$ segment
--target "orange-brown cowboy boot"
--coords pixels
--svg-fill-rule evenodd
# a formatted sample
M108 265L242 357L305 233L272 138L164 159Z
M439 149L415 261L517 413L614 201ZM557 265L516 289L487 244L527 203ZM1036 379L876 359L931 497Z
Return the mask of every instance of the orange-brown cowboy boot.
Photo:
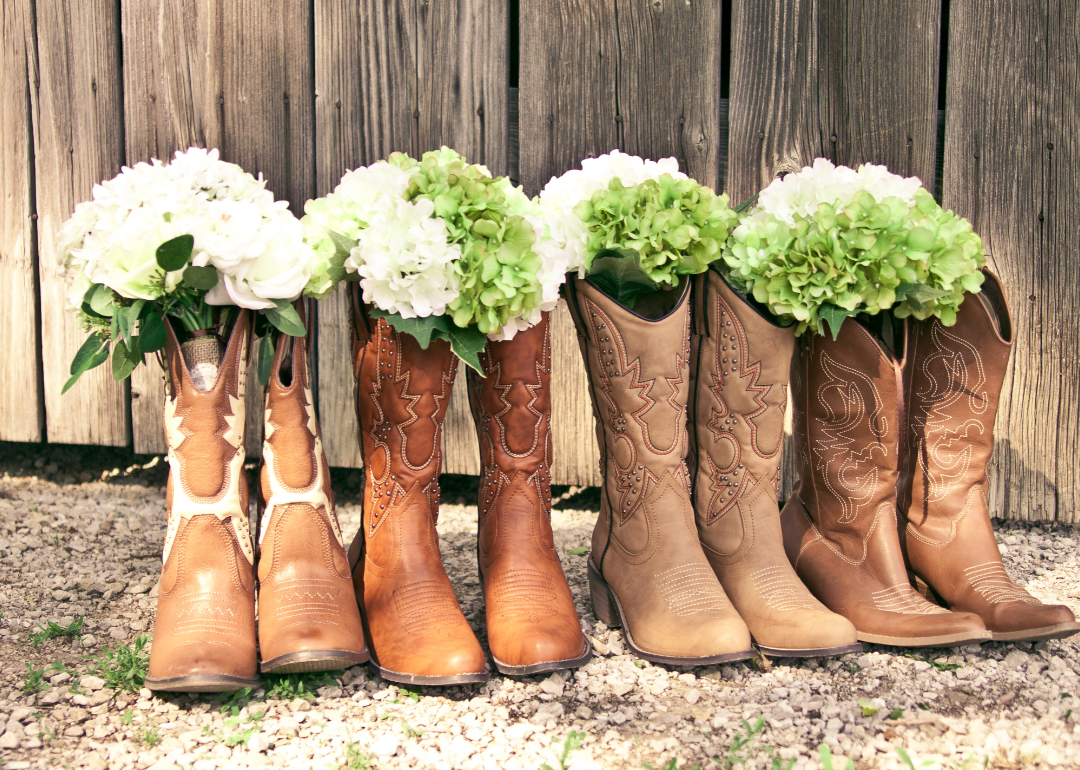
M489 676L483 651L463 614L441 560L436 523L438 512L442 424L448 407L457 361L446 340L432 340L426 350L410 335L396 331L383 320L369 318L359 304L353 287L354 348L360 439L365 471L362 525L349 551L355 588L360 604L373 663L385 680L414 685L449 685L487 681Z
M799 577L828 608L854 623L861 641L890 645L925 647L958 645L989 640L989 633L976 614L950 612L924 599L909 584L897 533L896 496L903 413L900 363L876 336L853 317L844 321L837 339L809 333L799 340L792 372L795 439L799 480L781 515L785 550Z
M584 279L569 278L567 291L589 380L604 482L600 513L593 534L588 569L594 611L600 620L611 627L623 626L629 648L644 660L674 665L705 665L753 657L748 629L730 603L703 552L697 534L685 460L687 450L686 411L689 386L689 281L678 291L640 299L636 310L629 310ZM657 300L661 307L646 307Z
M151 690L189 692L225 692L258 686L257 670L253 557L248 521L248 488L244 473L245 377L249 331L249 311L239 310L223 356L219 339L211 335L192 338L180 346L170 324L166 323L167 391L163 418L170 463L167 491L168 521L147 686ZM195 368L201 389L196 387L191 370Z
M263 463L260 479L260 520L258 544L258 575L260 670L264 673L285 673L340 670L369 660L349 566L336 515L328 467L322 446L309 377L307 338L279 336L266 393Z
M691 368L693 383L689 429L694 461L691 466L698 531L704 552L732 603L748 626L755 643L764 653L784 657L807 657L844 654L861 650L855 628L849 620L826 609L802 584L785 555L777 500L791 360L795 344L794 327L780 327L731 289L718 272L710 270L695 279L694 312L696 334L692 338Z
M901 539L910 570L929 586L945 607L979 614L995 641L1030 641L1066 637L1080 630L1070 609L1062 605L1044 605L1013 581L1005 571L993 533L987 505L986 466L992 455L995 418L1012 344L1012 326L1004 294L997 277L988 271L981 293L967 296L959 308L955 325L946 328L936 318L911 322L910 351L903 373L908 410L907 449L901 501Z
M478 562L485 595L488 644L497 669L506 675L523 675L582 666L592 658L591 648L582 631L578 614L555 548L551 524L550 468L552 449L550 430L551 404L551 358L549 314L545 313L541 322L508 341L490 341L481 356L485 377L468 370L470 401L478 435L482 467L479 493Z

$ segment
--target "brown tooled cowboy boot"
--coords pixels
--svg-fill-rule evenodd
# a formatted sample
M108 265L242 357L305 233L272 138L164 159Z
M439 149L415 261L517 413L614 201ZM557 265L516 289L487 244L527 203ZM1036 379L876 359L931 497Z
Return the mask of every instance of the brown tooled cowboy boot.
M566 286L588 375L604 479L600 513L594 530L588 566L594 612L605 625L624 628L629 649L644 660L675 665L704 665L752 657L751 640L746 626L728 600L702 550L696 528L685 459L687 450L686 409L689 384L689 281L679 292L666 295L671 309L646 307L658 297L641 298L636 311L627 309L585 280L572 277Z
M982 293L966 297L959 309L955 325L946 328L936 319L911 322L909 357L904 368L904 383L908 410L907 449L901 501L901 539L910 570L930 587L944 606L978 614L997 641L1041 640L1069 636L1080 630L1071 610L1063 605L1044 605L1013 581L1004 570L987 508L986 466L992 455L995 418L1013 340L1009 312L999 280L987 270Z
M798 341L792 376L798 482L781 515L786 554L804 583L829 609L851 620L861 641L900 646L946 646L985 641L990 635L976 614L950 612L924 599L909 584L897 533L896 494L903 412L900 361L859 321L850 318L843 323L838 338L808 334Z
M541 322L508 341L489 342L481 357L485 377L468 370L470 401L478 435L482 467L479 495L478 562L485 595L488 644L497 669L507 675L523 675L581 666L589 661L593 653L582 631L577 611L555 548L551 524L550 466L552 450L550 431L551 401L551 359L549 315L545 313Z
M244 473L245 377L249 331L249 311L239 310L223 356L220 341L213 335L195 337L180 345L168 322L165 354L168 368L164 420L170 467L167 488L168 521L147 686L154 691L223 692L258 686L257 670L253 557L248 521L248 488ZM193 383L192 370L196 371L201 390Z
M489 677L483 651L464 616L441 561L436 523L438 513L442 423L448 408L457 362L446 340L432 340L426 350L410 335L398 332L381 319L369 319L359 306L353 289L354 345L360 439L365 471L362 526L348 552L373 663L385 680L414 685L448 685L486 681Z
M732 603L748 626L755 643L764 653L784 657L805 657L842 654L861 650L853 624L832 612L815 599L799 579L784 552L777 497L791 361L795 343L794 327L780 327L732 290L719 273L711 270L695 279L694 312L696 334L692 338L691 368L694 392L691 398L690 442L694 446L692 472L698 532L704 552Z
M340 670L368 660L361 621L343 541L336 516L328 466L324 456L309 376L306 338L281 335L277 343L266 394L263 464L260 476L260 522L258 540L258 577L260 670L266 674Z

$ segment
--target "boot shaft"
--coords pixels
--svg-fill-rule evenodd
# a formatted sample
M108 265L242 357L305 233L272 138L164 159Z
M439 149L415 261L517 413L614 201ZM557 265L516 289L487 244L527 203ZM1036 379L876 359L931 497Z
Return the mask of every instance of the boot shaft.
M977 487L982 495L976 506L986 507L985 472L993 451L994 424L1012 345L1011 317L999 280L988 270L981 294L966 296L958 311L955 325L946 327L937 318L910 322L909 353L904 369L904 388L907 411L906 447L900 510L928 536L944 539L950 536L952 514L966 509L970 491ZM933 521L935 509L949 515Z
M775 505L780 478L780 463L789 388L791 361L795 345L794 328L778 326L735 292L717 272L711 270L696 278L694 296L695 333L692 342L692 367L695 372L689 431L693 448L691 469L698 512L708 524L719 519L748 493L764 488Z

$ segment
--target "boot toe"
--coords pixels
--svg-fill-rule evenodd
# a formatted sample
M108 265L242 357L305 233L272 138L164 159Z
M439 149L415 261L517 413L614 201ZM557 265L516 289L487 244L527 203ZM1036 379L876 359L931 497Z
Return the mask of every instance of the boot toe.
M185 648L174 648L165 660L154 656L152 648L148 676L151 680L169 680L190 677L229 677L243 679L257 679L257 663L254 646L248 654L238 655L235 648L223 651L208 645L190 645Z
M547 663L571 662L582 657L587 647L579 626L576 634L542 627L534 627L516 634L517 638L512 640L500 640L489 632L489 642L493 658L502 667L529 667Z
M953 646L987 641L992 637L979 616L969 612L946 612L927 614L911 614L877 611L867 611L860 614L859 641L895 646L926 647Z
M1033 641L1070 636L1080 631L1080 627L1072 611L1064 605L1035 605L1019 602L994 605L992 614L986 618L986 624L997 641Z
M767 624L750 624L755 643L767 654L790 656L840 654L832 651L850 652L851 648L859 644L857 630L849 620L833 612L808 610L793 610Z
M662 627L658 624L629 630L628 639L635 652L649 660L649 656L671 658L677 666L681 660L687 665L698 665L692 661L704 661L745 653L749 658L753 653L750 633L745 623L735 612L703 618L693 623Z

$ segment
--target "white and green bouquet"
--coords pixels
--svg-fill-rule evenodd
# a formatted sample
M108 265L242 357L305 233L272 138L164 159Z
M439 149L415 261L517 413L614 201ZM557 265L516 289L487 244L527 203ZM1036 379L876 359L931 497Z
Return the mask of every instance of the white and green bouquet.
M289 212L287 201L275 201L265 182L218 158L218 151L193 148L176 154L171 163L141 163L94 187L91 200L79 204L60 232L57 259L68 282L67 303L91 334L74 358L65 392L87 371L107 361L111 352L113 377L119 381L128 377L147 355L165 347L167 318L186 333L202 333L225 326L230 306L255 310L269 325L290 336L304 335L305 329L292 303L303 294L322 297L331 290L330 265L304 242L301 222Z
M432 339L448 339L455 354L468 365L481 372L478 354L489 339L507 339L539 322L542 312L554 309L568 268L564 250L546 234L536 204L505 177L493 177L484 166L469 164L455 151L445 147L424 154L419 161L401 153L345 174L333 193L307 203L303 222L307 239L321 259L329 263L332 282L357 281L372 315L383 319L397 330L413 335L425 349Z
M889 311L896 317L939 318L944 325L952 325L965 292L978 292L984 277L978 270L986 263L982 243L968 221L942 208L924 188L918 178L906 178L890 173L885 167L866 164L856 170L819 159L812 166L774 181L758 197L757 202L735 229L724 250L725 275L734 286L767 307L777 318L797 324L797 334L809 329L823 335L827 323L835 338L845 317Z
M679 286L682 276L703 273L712 262L720 258L729 234L739 217L729 206L727 194L719 195L680 172L674 157L652 162L614 149L610 154L584 160L581 167L551 179L538 198L550 235L566 250L568 269L577 271L622 304L632 309L640 295Z

